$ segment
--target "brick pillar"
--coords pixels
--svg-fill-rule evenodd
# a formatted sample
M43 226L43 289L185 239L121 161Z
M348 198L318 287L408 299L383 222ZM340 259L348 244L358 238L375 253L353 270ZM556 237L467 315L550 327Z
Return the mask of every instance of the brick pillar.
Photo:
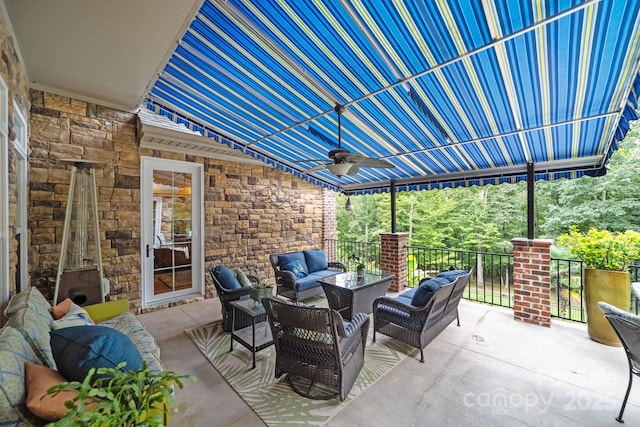
M514 271L513 276L514 284L514 319L543 326L549 327L551 322L550 267L550 247L553 241L544 239L532 240L521 238L512 239L514 258Z
M394 274L395 276L390 286L389 290L395 292L401 291L406 287L408 282L407 269L407 257L406 244L409 233L381 233L381 272Z
M333 241L330 248L327 240L335 240L337 235L336 214L336 194L333 190L323 189L323 216L322 233L323 247L327 254L330 254L333 247ZM331 258L330 260L335 260L335 258Z

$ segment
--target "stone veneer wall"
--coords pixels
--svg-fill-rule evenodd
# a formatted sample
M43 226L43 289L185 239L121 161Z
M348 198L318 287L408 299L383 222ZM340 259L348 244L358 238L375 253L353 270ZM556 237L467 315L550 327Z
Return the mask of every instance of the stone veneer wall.
M241 164L140 148L136 132L136 115L40 91L32 91L30 182L29 214L32 239L30 250L30 266L32 285L38 286L47 296L52 296L63 228L71 165L60 161L65 158L97 159L106 162L96 170L102 253L104 274L111 284L110 299L129 298L135 308L139 308L141 299L140 212L140 156L148 156L202 163L205 171L204 208L205 265L221 263L233 268L240 268L269 282L275 282L268 258L269 254L323 246L323 207L326 197L323 189L274 168ZM207 272L206 277L206 297L214 296L215 290Z
M19 61L16 52L13 39L5 23L3 14L0 13L0 75L8 89L8 97L9 103L8 107L9 125L8 158L8 164L2 166L7 168L9 176L9 190L8 195L9 203L9 289L12 294L16 289L16 267L18 260L18 243L13 237L17 232L17 198L18 194L17 183L17 159L14 147L14 134L12 134L14 107L14 101L24 117L28 119L30 106L29 91L29 85L22 65Z

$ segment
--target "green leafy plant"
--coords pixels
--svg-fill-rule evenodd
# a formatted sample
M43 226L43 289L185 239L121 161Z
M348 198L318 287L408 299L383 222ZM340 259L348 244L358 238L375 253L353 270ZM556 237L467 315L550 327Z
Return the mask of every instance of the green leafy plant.
M565 247L573 254L584 262L588 268L607 270L626 271L629 265L640 258L640 233L629 230L622 233L612 233L607 230L590 229L585 233L581 233L576 226L571 226L569 232L558 237L558 245Z
M82 382L66 382L52 387L46 392L55 395L63 391L74 391L78 393L73 400L65 402L65 406L71 410L67 415L54 423L48 424L48 427L66 427L82 425L95 426L121 426L125 427L142 425L149 426L165 426L164 411L157 408L166 408L167 415L171 413L171 408L174 408L173 412L177 412L177 407L173 392L174 385L181 389L183 388L182 380L187 379L195 381L195 377L188 375L177 375L171 371L151 372L146 366L146 362L140 370L123 371L124 361L115 368L92 368ZM93 380L96 374L102 376Z

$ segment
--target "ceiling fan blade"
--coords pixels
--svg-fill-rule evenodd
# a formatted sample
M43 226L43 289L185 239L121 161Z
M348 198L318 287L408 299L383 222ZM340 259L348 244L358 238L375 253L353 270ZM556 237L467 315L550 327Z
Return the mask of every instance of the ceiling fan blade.
M395 168L395 165L385 160L365 157L360 160L356 162L357 166L363 167L378 168Z
M302 160L293 160L290 162L295 163L300 163L317 162L325 162L328 160L326 159L304 159Z
M310 173L318 171L326 168L327 164L322 164L308 169L303 172L305 173Z

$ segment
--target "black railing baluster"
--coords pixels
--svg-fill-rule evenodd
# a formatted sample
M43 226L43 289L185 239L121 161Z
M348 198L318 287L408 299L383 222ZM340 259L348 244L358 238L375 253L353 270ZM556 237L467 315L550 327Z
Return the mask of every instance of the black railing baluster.
M462 269L473 269L472 278L464 293L465 299L506 307L513 308L513 255L506 253L494 253L477 251L453 250L442 248L432 248L407 245L407 260L412 260L407 271L408 286L418 286L420 280L426 276L432 276L451 267ZM552 317L585 323L586 317L583 294L583 266L581 261L575 260L551 258L550 262L552 302L551 313ZM329 240L327 247L335 260L343 262L351 268L356 268L348 258L353 254L364 259L370 269L380 272L381 243ZM640 281L640 265L630 265L631 282ZM634 296L631 297L631 310L638 314L639 307Z

